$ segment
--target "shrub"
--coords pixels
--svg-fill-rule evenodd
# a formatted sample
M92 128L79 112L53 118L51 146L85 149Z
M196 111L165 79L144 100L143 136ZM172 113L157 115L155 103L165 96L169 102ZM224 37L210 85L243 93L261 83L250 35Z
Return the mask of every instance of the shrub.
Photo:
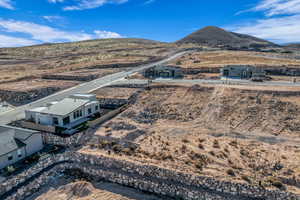
M213 151L209 151L209 154L213 155L211 156L216 156L215 152Z
M183 139L182 142L185 143L189 143L190 141L186 139Z
M251 179L247 176L246 175L242 175L241 178L245 181L249 183L251 183Z
M203 139L199 138L198 140L201 144L202 143L206 141L206 139Z
M285 189L285 187L283 183L277 180L277 181L272 182L271 184L275 187L279 189Z
M198 148L204 150L205 149L203 144L199 143L198 146Z
M238 142L234 140L230 142L229 145L233 146L233 147L237 148L238 143L236 143Z
M113 148L113 151L118 153L122 151L122 146L118 144L114 144L116 145L113 145L112 150Z
M228 169L226 172L227 174L231 176L235 176L235 172L231 169Z
M181 149L182 153L185 153L187 149L187 146L186 145L182 145Z
M203 163L199 162L198 161L195 165L196 168L202 171L204 166L203 167Z
M216 140L214 140L213 144L213 148L220 148L219 142Z
M133 153L133 151L129 148L126 148L122 149L122 152L128 155L132 155Z

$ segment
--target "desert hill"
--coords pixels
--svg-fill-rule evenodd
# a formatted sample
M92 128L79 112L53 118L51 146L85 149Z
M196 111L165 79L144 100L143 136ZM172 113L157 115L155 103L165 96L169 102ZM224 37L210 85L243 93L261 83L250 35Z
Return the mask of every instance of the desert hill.
M227 31L218 27L210 26L208 26L193 33L182 39L178 41L177 40L177 44L192 43L203 45L214 46L219 46L240 47L267 47L276 46L276 45L268 41L251 36Z
M294 44L290 44L283 46L288 49L300 50L300 43L292 43Z

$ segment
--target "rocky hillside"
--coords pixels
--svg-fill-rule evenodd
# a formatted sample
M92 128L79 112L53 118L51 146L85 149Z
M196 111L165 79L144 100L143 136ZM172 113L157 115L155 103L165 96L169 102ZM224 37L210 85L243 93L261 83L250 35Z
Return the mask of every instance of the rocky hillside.
M276 45L272 43L265 40L261 39L251 36L232 32L230 32L220 28L212 26L208 26L193 33L182 39L176 42L179 44L189 43L193 43L202 45L213 46L213 47L218 46L239 47L267 47L276 46Z
M237 86L219 87L198 86L155 85L139 95L138 99L133 105L120 115L104 125L97 131L97 135L107 135L132 141L141 144L139 148L133 152L126 150L123 157L139 162L148 163L185 172L204 175L227 181L242 182L254 185L260 185L273 189L277 188L300 194L300 172L299 163L300 106L299 102L300 90L292 90L285 88L272 88L268 87L252 88L241 88Z

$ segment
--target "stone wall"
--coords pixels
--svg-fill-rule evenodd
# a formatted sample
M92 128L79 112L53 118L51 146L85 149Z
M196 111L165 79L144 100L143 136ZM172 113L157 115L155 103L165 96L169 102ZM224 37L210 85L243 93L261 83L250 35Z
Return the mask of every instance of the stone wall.
M62 155L57 155L40 162L36 166L31 168L17 176L8 180L0 185L0 198L10 200L21 200L32 194L45 185L52 179L53 174L69 169L79 169L83 175L89 176L96 180L104 180L135 188L141 190L151 192L160 195L190 200L202 199L209 200L227 199L234 200L278 200L299 200L299 197L288 193L276 190L272 191L257 187L244 184L218 181L212 178L197 176L160 168L156 166L137 164L127 161L122 161L111 158L100 156L86 155L72 152L68 152Z
M16 106L25 104L33 101L50 95L60 90L60 88L52 87L45 87L47 88L43 88L29 91L23 92L16 91L0 90L0 101L6 101L13 105L17 105Z
M95 79L99 78L99 75L92 74L84 75L74 75L58 74L47 74L42 76L43 79L58 80L68 80L75 81L73 80L78 81L91 81Z

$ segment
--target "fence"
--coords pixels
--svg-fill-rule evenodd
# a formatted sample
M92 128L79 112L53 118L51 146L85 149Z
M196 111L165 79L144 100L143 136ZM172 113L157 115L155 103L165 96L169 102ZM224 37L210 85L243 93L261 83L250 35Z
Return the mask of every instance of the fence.
M37 124L30 122L26 121L22 121L20 122L22 127L30 129L42 131L46 132L55 133L56 131L55 127L53 126L46 126L38 124Z

